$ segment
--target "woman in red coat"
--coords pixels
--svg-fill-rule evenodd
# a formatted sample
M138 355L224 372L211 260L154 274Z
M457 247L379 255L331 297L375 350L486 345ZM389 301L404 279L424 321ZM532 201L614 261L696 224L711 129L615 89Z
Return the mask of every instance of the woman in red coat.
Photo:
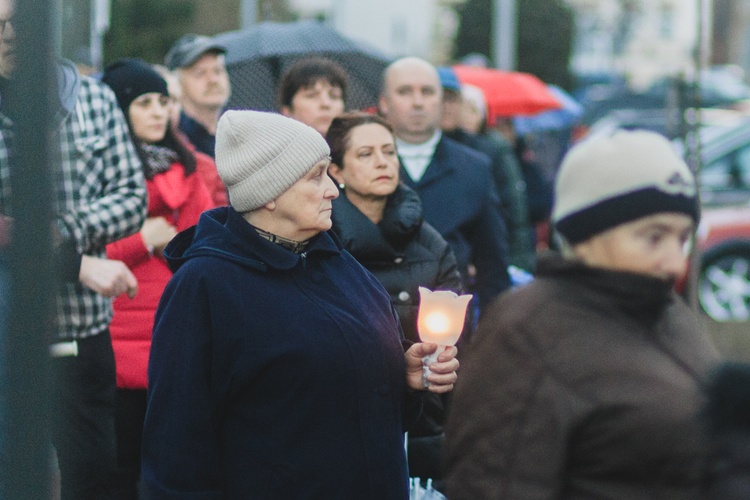
M117 473L113 483L117 498L137 498L137 486L140 470L140 447L146 404L147 368L155 312L164 288L172 275L162 254L163 249L176 233L196 224L201 213L215 205L197 169L198 161L189 147L174 134L169 126L169 97L165 80L145 62L137 59L123 59L114 63L105 70L102 80L113 89L126 118L147 179L148 203L147 219L138 233L107 246L108 257L124 261L138 278L139 290L135 299L119 298L114 301L114 316L110 326L115 357L118 392L116 410L118 461Z

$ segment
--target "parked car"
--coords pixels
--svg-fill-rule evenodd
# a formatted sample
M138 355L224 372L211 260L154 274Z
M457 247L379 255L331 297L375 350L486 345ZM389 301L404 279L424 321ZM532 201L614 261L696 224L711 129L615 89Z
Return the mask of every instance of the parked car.
M711 206L719 206L743 204L750 200L750 120L746 116L743 120L729 124L704 127L700 135L700 156L702 160L698 176L703 204ZM685 150L682 146L678 144L678 150Z
M701 222L696 237L697 246L700 252L700 268L698 272L696 285L698 302L701 308L708 316L717 321L745 321L750 319L750 203L740 205L720 207L716 206L704 206ZM746 196L750 197L750 191Z
M664 77L653 82L649 88L639 91L631 88L623 82L597 86L581 97L581 103L586 110L579 121L585 126L589 126L610 112L622 109L656 111L678 107L678 101L682 100L685 108L693 107L699 105L705 108L724 107L750 98L750 88L732 67L713 67L702 71L700 86L700 104L693 100L697 97L693 93L693 84L678 77Z
M580 128L579 133L589 136L601 134L610 134L617 129L643 129L657 132L671 140L677 139L688 131L699 119L704 130L726 130L730 127L748 119L747 113L735 109L713 108L702 108L699 115L696 109L686 109L682 118L678 109L628 109L612 110L594 122L587 128Z
M750 119L729 124L704 127L700 135L700 156L702 160L698 175L702 206L702 219L696 237L697 246L700 251L700 265L696 284L698 301L703 311L716 321L744 321L750 319ZM684 147L677 142L678 150L683 151Z

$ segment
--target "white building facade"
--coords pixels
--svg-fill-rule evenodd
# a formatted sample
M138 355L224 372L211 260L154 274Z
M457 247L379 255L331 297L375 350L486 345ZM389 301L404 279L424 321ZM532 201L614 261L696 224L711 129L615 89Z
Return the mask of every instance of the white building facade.
M624 75L633 87L643 88L657 78L665 75L690 74L694 71L696 60L695 55L700 41L699 32L703 29L703 53L708 52L704 42L710 39L710 0L567 0L576 12L576 42L572 68L577 74L596 73L614 73Z
M343 35L366 43L393 57L410 55L424 58L438 64L447 63L458 23L458 19L450 5L457 2L433 0L288 0L289 8L303 18L318 18L322 19Z
M703 29L703 42L710 40L710 16L712 0L566 0L575 13L576 33L571 69L578 74L616 74L625 76L634 88L645 88L656 79L665 75L690 74L695 70L695 56L699 41L699 30ZM323 19L338 31L349 37L363 41L394 57L414 55L442 64L449 62L452 45L458 28L458 17L451 7L465 0L287 0L290 9L303 18L317 17ZM709 50L704 44L703 53Z

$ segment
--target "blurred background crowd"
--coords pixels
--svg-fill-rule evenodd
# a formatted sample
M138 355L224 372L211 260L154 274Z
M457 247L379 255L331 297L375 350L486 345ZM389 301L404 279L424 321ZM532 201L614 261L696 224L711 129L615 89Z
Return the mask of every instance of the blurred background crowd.
M745 215L733 207L743 200L749 168L742 146L750 132L742 123L750 94L745 75L750 65L748 6L741 0L666 1L657 3L633 0L475 0L449 1L421 0L402 5L395 0L373 4L327 0L224 0L210 4L188 0L137 1L65 0L61 4L57 29L65 33L59 46L63 55L77 62L82 70L97 70L120 57L140 57L150 62L160 62L176 38L187 32L215 35L235 49L227 53L227 68L234 87L228 108L276 109L274 84L287 65L302 54L294 44L314 40L305 50L329 56L355 72L346 109L360 109L373 104L372 97L360 96L360 77L368 93L377 94L377 70L351 61L364 62L356 53L365 51L376 66L404 55L420 56L439 66L462 64L485 66L533 74L563 96L565 112L531 120L514 114L520 157L531 158L550 180L569 144L593 132L624 128L647 128L671 138L696 170L700 169L704 203L709 207L701 231L699 272L689 294L711 318L720 321L744 321L750 314L750 298L730 299L723 292L734 283L747 284L749 224ZM296 39L267 53L252 41L263 39L270 48L274 36ZM300 31L293 35L282 34L279 24L298 23ZM342 42L329 38L334 34L358 47L344 50Z
M733 283L749 283L744 267L750 267L747 240L750 228L743 214L725 208L742 200L749 170L740 145L750 133L742 124L750 94L744 74L750 66L748 7L742 0L667 1L655 3L633 0L471 0L447 1L421 0L402 5L395 0L373 4L327 0L223 0L209 4L193 0L161 0L149 2L134 0L60 0L54 25L60 52L85 72L96 72L120 57L139 57L149 62L161 62L175 39L186 32L215 35L228 46L227 67L234 90L226 107L275 110L275 84L286 66L307 51L331 57L349 70L353 78L346 109L361 109L373 105L382 65L402 55L420 56L439 66L462 64L525 72L536 76L560 96L565 108L548 118L511 115L516 126L514 147L520 158L530 159L551 180L562 156L572 142L592 132L623 128L648 128L672 138L697 171L700 167L705 204L710 206L700 236L703 253L694 285L687 291L710 317L719 321L743 321L750 315L750 300L745 293L741 299L729 299L724 292ZM298 26L296 33L282 31L289 22ZM540 221L539 211L530 211L533 221Z

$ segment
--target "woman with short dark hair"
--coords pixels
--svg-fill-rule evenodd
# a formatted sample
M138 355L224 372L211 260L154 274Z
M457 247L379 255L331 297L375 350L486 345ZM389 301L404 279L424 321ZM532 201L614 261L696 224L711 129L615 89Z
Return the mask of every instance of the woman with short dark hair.
M314 128L324 136L333 118L344 112L348 80L348 76L345 69L337 63L329 59L318 57L299 59L287 69L280 79L278 92L280 111L283 115L296 119Z

